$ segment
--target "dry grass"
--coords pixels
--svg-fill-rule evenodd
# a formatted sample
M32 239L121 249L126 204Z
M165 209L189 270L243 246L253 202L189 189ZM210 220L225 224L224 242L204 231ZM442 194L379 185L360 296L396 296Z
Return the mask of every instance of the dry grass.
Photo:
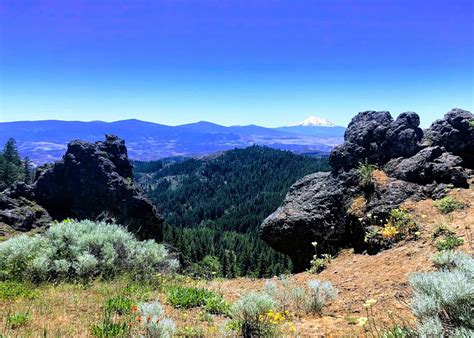
M322 316L299 314L294 319L297 332L302 336L314 336L327 335L331 336L365 335L354 323L354 319L365 315L363 304L367 299L376 299L377 303L374 308L377 321L382 325L389 326L393 323L386 311L391 311L397 316L409 322L414 320L408 307L411 291L407 281L410 273L417 271L429 271L433 269L429 259L435 251L432 235L439 224L447 224L459 236L463 237L465 241L460 249L473 255L472 229L474 225L474 190L471 184L471 189L462 189L451 191L452 196L467 203L472 207L445 215L440 213L433 205L433 201L407 202L402 206L410 211L414 219L420 226L421 234L418 240L398 243L394 248L372 256L361 254L355 254L349 250L344 251L331 261L327 269L317 275L302 273L289 277L295 282L304 284L312 279L329 280L339 292L337 299L324 308ZM102 306L106 299L122 293L128 283L126 279L112 282L95 281L87 287L71 284L45 285L38 287L38 297L31 300L1 301L0 306L0 335L11 336L90 336L89 325L100 323L102 316ZM205 287L223 295L226 300L233 302L245 293L262 290L266 281L262 279L239 278L230 280L198 281L182 277L166 279L162 278L155 285L162 286L171 283ZM176 321L178 329L189 327L199 328L200 332L208 335L216 330L227 319L222 316L213 316L210 324L203 318L199 309L177 310L166 303L166 296L158 286L148 292L147 299L160 300L165 306L166 315ZM5 321L8 314L20 311L29 311L33 319L25 326L12 330L8 329ZM362 207L362 201L353 201L358 207Z
M379 169L378 169L374 171L373 174L372 178L374 183L382 187L386 186L388 182L388 177L385 173L385 172Z
M360 218L364 217L366 205L366 200L364 196L357 196L352 202L347 212L355 217Z

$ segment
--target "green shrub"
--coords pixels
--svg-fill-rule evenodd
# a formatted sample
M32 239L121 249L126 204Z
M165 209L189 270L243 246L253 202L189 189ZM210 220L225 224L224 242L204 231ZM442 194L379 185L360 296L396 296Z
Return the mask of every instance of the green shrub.
M469 122L470 127L473 128L474 128L474 119L471 119Z
M451 196L447 196L445 197L433 202L435 207L442 213L445 214L451 213L451 212L464 209L467 205L464 201L460 201Z
M19 312L8 315L7 320L8 325L11 329L15 329L19 327L24 326L31 320L31 315L27 312Z
M329 254L322 254L320 258L316 255L314 255L312 260L310 262L310 267L309 271L312 273L318 273L322 271L327 268L327 267L333 258L333 256Z
M419 323L417 331L420 336L474 336L474 286L473 282L474 276L474 259L462 253L454 253L450 251L438 253L434 258L434 263L438 267L438 271L426 273L416 273L410 276L410 283L414 290L411 308Z
M151 291L151 287L146 283L145 283L132 282L127 284L125 288L122 290L122 294L127 297L130 298L139 300L143 300L147 299L150 295Z
M457 251L442 251L435 254L432 258L433 263L436 268L442 270L448 270L450 271L456 269L461 269L464 271L474 270L472 266L473 262L472 258L465 254L461 252Z
M221 264L218 258L210 255L206 255L199 263L192 264L192 274L195 276L207 279L210 279L221 276L221 272L222 268Z
M413 220L409 211L403 208L397 208L391 210L385 219L378 218L368 213L367 218L364 222L364 227L367 228L364 241L367 244L369 253L375 253L383 249L390 248L395 243L405 239L417 239L420 234L418 224Z
M207 289L189 287L175 286L170 286L167 291L168 300L175 308L185 308L185 309L197 307L203 307L212 314L226 314L228 311L228 305L222 297Z
M383 329L380 333L380 337L383 338L408 338L413 337L413 338L417 337L417 333L416 332L412 327L405 325L394 325L386 329Z
M120 315L127 314L131 311L134 305L134 303L131 299L121 295L115 297L113 297L106 300L104 307L104 311L111 314L116 313Z
M361 185L365 187L367 187L371 185L372 184L373 176L374 171L377 170L377 166L372 164L369 164L367 160L364 161L366 162L361 162L358 164L357 171L361 178Z
M437 225L433 232L432 238L437 238L443 236L454 235L455 233L451 227L448 225L443 223L438 225Z
M145 278L157 271L170 271L178 266L176 260L170 259L167 251L164 246L151 240L145 241L137 241L133 235L119 225L100 222L67 220L60 223L53 224L45 233L32 236L20 235L0 244L0 278L9 279L28 280L36 282L51 280L68 280L87 279L95 277L112 278L120 274L129 273L138 278Z
M391 210L388 217L388 222L392 224L400 233L403 237L407 237L415 234L419 229L419 227L413 219L409 211L403 208L397 208Z
M238 331L238 333L245 337L253 337L272 336L274 333L274 327L267 322L262 320L263 317L278 306L277 302L269 295L264 293L251 293L243 295L232 307L231 311L235 326Z
M14 281L0 281L0 300L14 300L19 298L32 299L37 297L37 292L32 288L34 288L31 284Z
M449 250L451 250L456 248L460 246L465 242L462 238L458 237L455 235L449 235L444 238L439 240L435 243L435 245L438 251Z
M230 310L230 304L224 300L221 296L217 295L214 294L214 296L208 297L205 299L205 303L204 308L207 312L211 314L221 315L228 315Z
M129 332L129 327L126 322L122 322L118 323L114 322L109 318L105 318L102 323L95 325L91 325L90 330L91 334L96 337L122 337L126 336Z

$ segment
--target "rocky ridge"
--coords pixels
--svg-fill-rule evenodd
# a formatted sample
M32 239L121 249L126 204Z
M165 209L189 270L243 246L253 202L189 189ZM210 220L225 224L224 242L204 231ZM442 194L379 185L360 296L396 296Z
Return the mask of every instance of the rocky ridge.
M440 198L452 187L468 188L468 177L474 167L473 156L474 128L472 124L474 117L472 113L459 109L453 109L441 119L436 121L425 132L419 127L420 121L419 116L412 112L401 113L395 121L388 111L368 111L360 113L352 119L345 133L344 142L330 153L329 161L333 169L331 173L317 173L305 177L292 186L281 206L263 222L260 229L261 237L275 249L289 255L292 259L295 271L301 271L307 268L314 253L313 241L318 242L317 253L335 253L342 248L352 247L360 252L369 249L364 240L365 236L371 229L360 219L366 219L368 214L385 220L390 210L399 207L406 199L419 200L430 198ZM377 166L379 179L365 184L358 168L361 164Z
M129 161L124 141L113 135L106 135L106 140L93 143L76 140L69 143L66 152L61 160L38 170L35 182L30 186L20 183L8 189L0 194L0 221L19 231L28 231L36 227L45 227L53 220L61 220L66 218L104 220L110 221L114 220L118 223L126 226L140 238L162 239L162 227L163 220L155 208L142 193L139 188L132 183L133 178L132 167Z

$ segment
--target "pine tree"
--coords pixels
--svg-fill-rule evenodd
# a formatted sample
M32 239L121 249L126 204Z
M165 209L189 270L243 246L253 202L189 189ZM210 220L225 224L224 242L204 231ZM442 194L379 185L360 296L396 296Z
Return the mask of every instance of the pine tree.
M25 183L29 184L32 183L33 175L32 164L29 158L29 157L26 156L23 161L23 174Z
M20 158L15 139L11 138L7 141L7 142L4 147L3 154L5 161L13 164L17 166L21 166L21 158Z
M18 181L22 181L24 177L22 162L17 149L16 142L13 138L10 138L5 145L2 154L0 164L0 186L4 187L8 187Z

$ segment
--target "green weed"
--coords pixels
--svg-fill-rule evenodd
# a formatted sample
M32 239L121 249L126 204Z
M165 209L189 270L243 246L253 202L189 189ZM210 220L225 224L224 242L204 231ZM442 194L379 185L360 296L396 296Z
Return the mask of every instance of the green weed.
M460 246L464 243L463 239L455 235L449 235L442 239L438 240L435 244L436 247L438 251L451 250L452 250Z
M20 328L18 327L25 326L31 319L31 315L27 312L16 312L18 313L9 314L7 318L7 322L10 328L13 329Z
M465 202L457 200L457 199L451 196L447 196L445 197L433 202L434 205L441 213L446 214L466 208L467 204Z

